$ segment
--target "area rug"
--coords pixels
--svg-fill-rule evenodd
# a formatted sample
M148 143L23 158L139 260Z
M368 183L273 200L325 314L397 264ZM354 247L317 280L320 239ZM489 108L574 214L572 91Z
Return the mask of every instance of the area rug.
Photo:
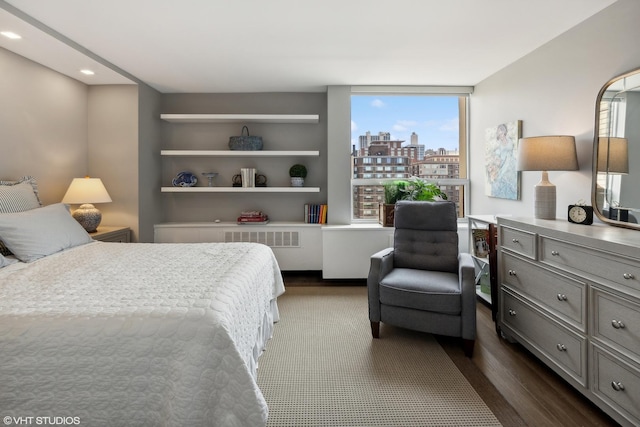
M366 286L306 286L289 288L279 300L281 319L275 328L274 334L259 362L258 382L269 407L268 426L388 426L501 426L499 421L432 335L383 326L380 339L372 340L368 318Z

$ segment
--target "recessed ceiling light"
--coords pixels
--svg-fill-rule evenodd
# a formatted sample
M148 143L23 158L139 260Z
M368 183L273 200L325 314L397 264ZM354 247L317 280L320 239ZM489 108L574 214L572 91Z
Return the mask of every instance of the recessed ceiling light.
M92 75L96 74L91 70L87 69L84 69L80 70L80 72L86 75Z
M0 34L10 39L20 39L23 38L19 35L13 32L9 31L2 31Z

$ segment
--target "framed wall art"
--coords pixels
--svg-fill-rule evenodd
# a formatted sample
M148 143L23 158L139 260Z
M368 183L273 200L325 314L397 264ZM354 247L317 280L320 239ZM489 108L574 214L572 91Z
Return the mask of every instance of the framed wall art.
M512 200L520 200L520 172L516 169L518 141L522 134L522 120L517 120L486 129L485 134L485 193L487 196Z

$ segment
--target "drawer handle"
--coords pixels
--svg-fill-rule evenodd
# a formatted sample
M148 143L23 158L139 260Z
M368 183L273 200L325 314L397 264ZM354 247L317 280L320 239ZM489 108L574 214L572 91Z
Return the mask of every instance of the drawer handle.
M565 345L563 344L557 344L557 349L560 351L567 351L567 349Z
M557 299L560 301L567 301L567 296L563 294L557 294Z
M616 319L612 320L612 326L616 329L623 329L625 328L625 324L621 321L615 320Z
M509 309L508 312L509 315L513 317L513 316L517 316L515 315L517 314L515 310L511 309Z
M509 276L517 276L517 274L515 270L509 270L508 273Z
M620 382L612 381L611 385L614 390L617 391L624 391L625 389L624 385Z
M629 273L624 273L623 275L624 279L630 280L635 278L633 274Z
M512 241L514 243L519 243L519 240L515 238L513 238Z
M559 256L559 252L554 250L552 252L551 250L551 255L554 256Z

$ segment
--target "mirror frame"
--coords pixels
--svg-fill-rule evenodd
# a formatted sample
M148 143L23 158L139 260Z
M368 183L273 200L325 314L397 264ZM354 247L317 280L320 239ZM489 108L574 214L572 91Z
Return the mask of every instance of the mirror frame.
M592 161L592 170L591 201L593 210L599 220L606 224L614 226L640 230L640 224L633 223L611 219L606 217L600 210L597 204L597 186L598 164L598 159L600 124L600 111L602 99L608 88L613 84L618 81L631 76L640 74L640 68L637 68L617 76L609 80L600 90L596 99L594 135Z

